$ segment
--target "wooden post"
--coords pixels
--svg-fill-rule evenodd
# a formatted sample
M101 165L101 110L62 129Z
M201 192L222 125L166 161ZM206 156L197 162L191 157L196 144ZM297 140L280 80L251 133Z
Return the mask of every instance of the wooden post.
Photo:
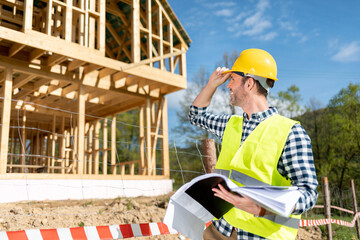
M21 165L22 165L21 169L21 173L24 173L25 171L25 162L26 146L26 112L25 107L23 111L22 122L21 140Z
M355 189L354 180L352 179L351 178L350 185L351 183L352 195L354 207L354 214L355 216L358 212L357 202ZM358 239L360 239L360 227L359 220L360 219L356 218L356 227Z
M85 134L85 102L86 98L84 88L80 83L78 97L78 121L77 131L78 129L77 153L78 169L78 174L81 175L84 173L84 154Z
M94 168L93 173L96 175L100 174L99 173L99 138L100 124L99 120L96 120L94 126L94 136L93 151L92 149L93 155L94 165L93 170Z
M140 106L139 111L139 134L140 160L140 173L141 175L145 175L146 173L145 152L144 151L145 144L144 146L144 106Z
M25 33L30 31L32 30L32 26L33 10L33 0L27 0L25 1L24 2L24 13L23 26L23 30Z
M168 135L168 121L167 116L168 118L167 109L167 100L164 96L163 98L163 102L162 121L162 133L163 137L162 148L162 160L163 174L164 176L169 178L170 176L169 158L169 154Z
M158 27L159 41L159 49L158 47L159 55L162 56L163 56L163 24L162 17L163 19L162 12L162 8L160 4L159 3L158 10ZM164 60L162 57L159 62L159 66L162 71L164 68Z
M107 175L107 171L108 155L108 149L107 151L108 145L108 132L107 119L105 116L103 126L103 148L105 149L103 153L103 175Z
M55 167L56 159L55 161L56 144L55 138L56 136L56 116L54 113L53 115L52 131L51 138L51 159L50 157L51 165L51 173L55 173Z
M215 168L216 162L217 160L215 143L214 139L203 139L202 142L203 154L204 158L204 162L206 173L213 173Z
M131 50L132 60L134 63L138 62L141 60L140 51L140 25L140 0L132 0L132 22L131 20L132 26L132 46Z
M116 175L116 140L116 115L114 115L112 116L111 131L111 174Z
M324 212L326 220L331 218L331 209L330 194L329 190L328 181L327 177L323 177L322 180L322 185L324 200ZM326 230L328 238L328 240L332 240L332 230L331 223L330 223L326 225Z
M152 45L153 47L152 40L152 5L152 0L148 0L146 1L147 21L147 25L149 33L148 34L147 44L148 46L148 59L151 60L152 58L153 53L152 52ZM151 68L153 65L153 63L151 62L149 64Z
M72 18L73 12L72 10L73 0L66 0L66 4L65 19L65 40L69 42L73 41L72 40Z
M146 149L147 169L148 175L152 175L151 174L153 170L154 169L150 169L152 165L151 162L151 151L152 147L151 134L151 126L152 128L151 121L151 105L150 98L147 98L146 103L146 114L145 129L146 127L145 134Z
M12 95L12 69L10 68L6 68L5 71L5 78L1 89L2 93L2 96L4 96L2 109L1 110L1 125L0 130L1 128L0 135L0 174L2 175L6 174L7 165L8 151L9 130L10 126L11 101Z
M61 173L64 174L65 174L65 166L68 166L66 165L65 164L65 148L66 144L65 133L65 118L63 115L61 121L61 126L60 131L61 135L59 143L59 156L61 160Z
M186 57L185 48L183 44L181 44L181 50L185 52L181 54L181 59L179 63L179 72L182 76L186 78L187 76L186 59Z
M99 0L98 3L98 7L100 15L98 23L97 40L98 48L100 52L104 53L104 57L105 56L105 52L106 42L105 44L106 38L106 1L104 0Z

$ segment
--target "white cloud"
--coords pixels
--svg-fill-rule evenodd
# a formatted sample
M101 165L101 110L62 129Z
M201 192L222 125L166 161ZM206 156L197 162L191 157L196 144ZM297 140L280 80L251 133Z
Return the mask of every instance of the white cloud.
M260 37L261 40L265 41L269 41L275 38L278 34L277 32L270 32Z
M212 3L207 3L204 5L210 8L223 7L232 7L237 5L237 3L235 2L227 2L229 1L225 2L221 1L220 2Z
M358 41L354 41L350 43L342 46L335 55L333 55L331 59L334 61L339 62L344 62L342 63L349 62L355 62L360 60L360 45Z
M184 98L183 97L185 93L185 90L181 90L167 95L167 100L168 108L171 109L179 109L179 101Z
M233 10L231 9L224 9L216 11L215 12L214 14L217 16L227 17L231 17L233 14Z

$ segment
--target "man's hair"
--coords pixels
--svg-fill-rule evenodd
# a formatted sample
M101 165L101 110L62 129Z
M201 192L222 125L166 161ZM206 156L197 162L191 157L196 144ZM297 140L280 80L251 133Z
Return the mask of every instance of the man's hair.
M264 87L263 88L261 84L260 83L260 82L253 78L255 80L256 85L257 89L257 92L261 95L265 96L266 99L268 95L268 93ZM273 88L275 81L271 79L268 78L266 81L267 85L271 88ZM244 76L242 80L242 84L244 85L249 78L251 78L253 77L248 76Z

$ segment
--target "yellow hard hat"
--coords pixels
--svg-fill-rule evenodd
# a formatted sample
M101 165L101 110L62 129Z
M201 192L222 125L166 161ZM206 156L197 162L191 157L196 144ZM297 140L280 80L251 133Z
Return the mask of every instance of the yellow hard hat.
M267 52L263 50L259 49L249 49L242 51L240 55L235 62L231 70L222 73L235 72L243 72L246 76L246 74L250 74L262 77L271 79L277 81L277 66L275 61L273 57Z

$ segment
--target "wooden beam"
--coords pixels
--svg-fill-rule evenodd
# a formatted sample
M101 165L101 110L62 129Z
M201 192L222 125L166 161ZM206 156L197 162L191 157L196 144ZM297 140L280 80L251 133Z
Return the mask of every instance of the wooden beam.
M12 45L9 50L8 56L11 57L13 56L21 50L27 45L24 44L16 43Z
M2 38L12 41L25 44L28 46L58 53L73 59L82 60L93 64L118 70L128 65L128 64L108 58L100 56L90 49L86 48L74 43L64 44L64 40L59 39L33 31L25 35L25 34L11 29L0 26L0 32L2 32L5 37ZM164 71L144 65L131 69L125 71L126 73L139 76L173 86L181 88L186 88L186 78L182 76ZM8 61L6 65L11 65ZM184 46L182 50L186 50ZM38 69L30 69L34 71ZM82 54L87 51L87 54ZM0 59L3 58L1 55Z
M68 63L67 70L68 71L72 71L76 69L82 65L86 63L87 62L80 60L76 60L76 59Z
M29 62L31 62L36 59L43 55L46 51L45 51L41 49L35 49L31 51L29 55Z
M162 10L161 5L159 5L158 14L158 33L160 38L159 42L159 46L158 50L160 57L164 57L163 56L164 52L163 47L163 23ZM159 68L162 70L164 70L164 59L162 58L159 61Z
M1 119L0 146L0 174L5 176L7 167L8 149L9 134L10 124L11 102L12 94L12 69L10 68L5 68L5 80L1 90L4 97L2 102L1 115Z
M59 64L64 61L67 57L62 55L52 54L54 55L49 56L46 61L46 65L51 67L55 65Z
M135 63L140 61L141 59L140 46L140 0L132 0L132 36L131 40L132 42L131 47L131 51L132 61Z

